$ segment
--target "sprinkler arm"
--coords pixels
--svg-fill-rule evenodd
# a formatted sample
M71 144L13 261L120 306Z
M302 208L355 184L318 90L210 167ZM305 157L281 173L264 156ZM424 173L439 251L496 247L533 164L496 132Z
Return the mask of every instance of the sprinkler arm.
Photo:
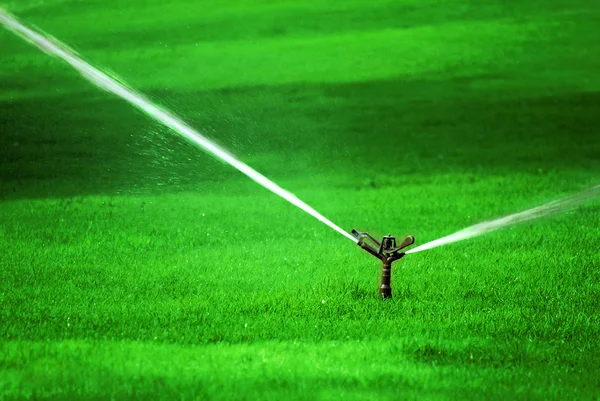
M382 259L383 255L376 249L372 246L364 242L365 238L369 239L372 242L377 246L377 248L381 249L381 243L379 242L373 237L370 234L356 231L357 230L352 230L352 234L358 239L357 245L358 245L365 250L377 258Z
M404 248L413 244L415 240L413 236L407 236L400 246L388 249L383 249L382 243L381 243L368 233L364 232L359 232L355 230L352 230L352 234L358 239L357 245L379 259L390 263L403 257L405 253L399 251ZM377 247L377 249L371 245L365 242L365 238L369 240Z
M414 236L410 235L405 238L405 240L396 248L392 249L392 252L395 253L402 249L411 245L414 244L415 239ZM402 255L401 257L405 255L405 253L401 252L403 253L399 253Z

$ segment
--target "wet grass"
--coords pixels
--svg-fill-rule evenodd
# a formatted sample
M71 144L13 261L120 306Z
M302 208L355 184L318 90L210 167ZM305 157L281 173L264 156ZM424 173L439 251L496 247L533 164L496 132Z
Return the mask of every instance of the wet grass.
M600 216L597 201L565 214L404 258L394 269L394 299L378 300L379 263L338 234L171 134L107 94L95 90L66 67L2 31L0 125L0 398L279 399L482 399L597 399L599 383ZM230 4L145 2L137 19L133 2L56 2L11 1L6 6L127 79L346 229L359 228L377 234L414 234L421 244L485 219L532 207L597 183L600 155L596 32L598 9L581 2L523 2L505 7L486 2L354 2L338 5L283 2Z

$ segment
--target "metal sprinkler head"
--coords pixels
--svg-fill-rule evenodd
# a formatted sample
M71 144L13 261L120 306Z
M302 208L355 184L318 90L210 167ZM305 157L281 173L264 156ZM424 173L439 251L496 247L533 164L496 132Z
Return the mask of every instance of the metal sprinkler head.
M413 244L415 240L412 235L407 236L400 246L397 246L395 238L391 234L383 237L381 242L377 241L374 237L367 233L359 232L353 229L352 233L358 240L357 245L379 259L383 262L381 283L379 291L383 299L392 298L391 279L391 263L400 259L406 254L400 250ZM367 240L370 244L366 242Z

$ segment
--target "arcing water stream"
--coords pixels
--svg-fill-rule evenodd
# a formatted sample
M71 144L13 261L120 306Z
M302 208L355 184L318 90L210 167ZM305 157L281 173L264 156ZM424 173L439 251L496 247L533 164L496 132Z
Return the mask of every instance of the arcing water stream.
M501 228L527 221L566 211L593 199L600 196L600 184L591 188L565 198L521 212L493 220L482 222L449 235L421 245L406 252L407 254L419 252L484 234Z
M34 31L21 23L12 15L0 8L0 23L8 29L33 44L46 53L58 57L82 74L85 78L99 87L125 100L157 121L163 124L221 160L235 168L262 186L296 206L325 224L354 242L358 242L353 236L343 230L293 194L277 185L266 177L234 157L185 123L177 116L166 110L161 108L139 93L88 63L63 44L55 39Z

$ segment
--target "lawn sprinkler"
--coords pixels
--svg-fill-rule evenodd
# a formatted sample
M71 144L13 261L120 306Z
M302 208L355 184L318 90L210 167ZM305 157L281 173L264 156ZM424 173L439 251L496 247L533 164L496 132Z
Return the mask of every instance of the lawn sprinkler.
M392 298L391 279L391 266L393 262L402 258L406 254L400 250L413 244L415 240L413 236L409 235L398 247L396 243L396 238L390 235L384 236L380 244L374 237L367 233L359 232L353 229L352 233L358 240L357 245L379 259L383 262L381 284L379 291L383 299ZM371 244L364 241L369 240Z

